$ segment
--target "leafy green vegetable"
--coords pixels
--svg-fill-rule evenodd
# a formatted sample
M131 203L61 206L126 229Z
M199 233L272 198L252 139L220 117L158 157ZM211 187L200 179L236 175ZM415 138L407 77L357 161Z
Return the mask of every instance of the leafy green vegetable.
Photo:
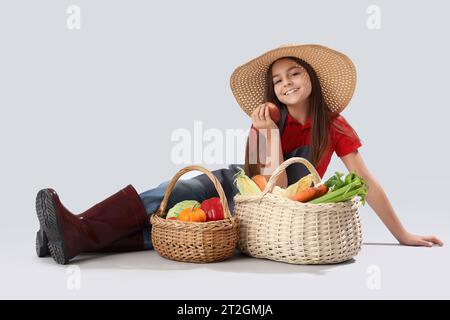
M359 196L363 205L365 205L365 198L368 191L368 187L366 181L362 178L357 175L355 171L347 174L343 180L344 174L339 172L334 172L336 173L325 182L325 183L329 190L329 192L324 195L309 202L313 204L328 203L344 202L350 200L355 196Z
M199 202L195 200L186 200L179 202L176 204L171 208L169 210L167 214L166 219L173 218L178 218L179 213L183 210L187 208L198 208L201 206L200 202Z
M345 178L345 183L348 184L349 184L354 181L358 178L357 174L354 172L347 174L347 176Z
M345 185L345 182L341 180L341 177L345 174L338 172L336 172L335 175L334 175L328 179L325 183L329 190L335 190L340 188Z

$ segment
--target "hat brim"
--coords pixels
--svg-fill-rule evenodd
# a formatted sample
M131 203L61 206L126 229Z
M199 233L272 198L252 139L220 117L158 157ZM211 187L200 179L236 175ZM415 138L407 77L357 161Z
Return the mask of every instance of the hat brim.
M316 72L319 80L325 102L330 110L335 113L341 113L349 103L353 95L356 85L356 70L354 65L350 59L344 54L321 45L308 44L310 45L287 45L271 50L248 62L236 68L230 78L230 84L232 92L243 111L250 116L256 107L264 102L265 97L266 79L269 66L275 61L284 57L293 56L303 60L310 64Z

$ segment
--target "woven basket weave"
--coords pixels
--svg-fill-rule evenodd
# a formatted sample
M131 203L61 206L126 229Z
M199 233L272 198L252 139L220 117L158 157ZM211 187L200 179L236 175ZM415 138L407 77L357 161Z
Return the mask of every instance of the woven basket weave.
M220 261L224 260L232 256L237 243L237 232L238 226L237 219L231 216L225 194L221 185L215 176L205 168L198 166L188 166L177 173L172 179L166 191L158 211L151 216L150 221L152 225L152 229L151 236L154 249L162 256L169 259L186 262L204 263ZM223 207L224 215L224 220L204 222L187 222L175 220L167 220L164 218L167 214L166 209L169 197L176 183L181 176L186 173L195 170L201 171L206 174L211 180L218 193Z
M314 204L302 203L271 193L278 178L288 166L294 163L303 163L313 175L314 186L322 182L316 170L308 160L298 157L294 157L286 161L279 166L269 180L267 186L262 194L250 196L235 195L234 199L235 205L234 214L239 220L239 238L238 243L242 252L250 256L295 264L327 264L343 262L357 255L361 248L362 242L362 231L358 211L360 203L360 197L355 197L350 201L338 203Z

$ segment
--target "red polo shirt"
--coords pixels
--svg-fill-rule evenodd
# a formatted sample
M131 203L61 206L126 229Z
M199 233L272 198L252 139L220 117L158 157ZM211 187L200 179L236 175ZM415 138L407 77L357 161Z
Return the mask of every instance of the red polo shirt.
M337 156L342 157L358 149L362 145L355 132L342 115L338 115L332 118L332 124L336 123L345 130L345 134L337 130L335 126L331 125L330 133L331 137L330 146L326 152L325 152L316 169L321 177L322 178L325 173L334 152L336 152ZM312 119L310 116L304 125L303 125L294 118L288 113L287 114L284 131L281 138L282 150L284 155L302 146L309 146L310 142L310 131Z

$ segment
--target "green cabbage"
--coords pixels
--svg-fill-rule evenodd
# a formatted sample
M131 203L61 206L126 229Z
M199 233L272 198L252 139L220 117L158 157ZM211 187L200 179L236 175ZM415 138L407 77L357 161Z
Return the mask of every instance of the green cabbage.
M167 214L166 219L168 219L172 217L177 218L178 218L179 213L183 210L187 208L196 208L201 206L201 203L195 200L186 200L179 202L176 204L171 208L169 210Z

